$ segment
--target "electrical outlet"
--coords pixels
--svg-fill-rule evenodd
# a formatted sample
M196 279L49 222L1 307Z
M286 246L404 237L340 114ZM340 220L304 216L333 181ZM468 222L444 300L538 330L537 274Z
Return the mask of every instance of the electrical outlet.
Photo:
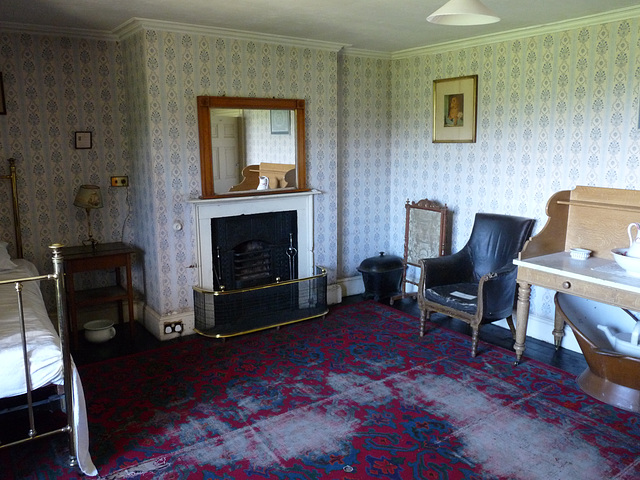
M175 322L165 322L164 325L164 333L166 334L170 334L175 333L182 334L184 330L184 326L182 321L177 321Z
M114 187L128 187L129 185L128 176L112 176L111 179L111 186Z

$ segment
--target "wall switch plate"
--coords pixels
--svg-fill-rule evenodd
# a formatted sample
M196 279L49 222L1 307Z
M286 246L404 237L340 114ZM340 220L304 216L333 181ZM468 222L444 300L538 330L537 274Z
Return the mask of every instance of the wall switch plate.
M128 187L129 185L128 176L112 176L111 179L111 186L114 187Z

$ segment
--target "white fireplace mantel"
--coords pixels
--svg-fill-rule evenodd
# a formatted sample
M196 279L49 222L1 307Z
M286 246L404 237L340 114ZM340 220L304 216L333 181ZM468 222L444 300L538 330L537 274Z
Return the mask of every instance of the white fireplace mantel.
M211 219L224 217L284 211L297 211L298 251L298 278L304 278L314 275L314 210L313 203L314 195L321 193L317 189L304 192L297 192L256 196L243 196L204 200L198 199L189 201L194 207L199 287L208 290L214 290L212 234Z

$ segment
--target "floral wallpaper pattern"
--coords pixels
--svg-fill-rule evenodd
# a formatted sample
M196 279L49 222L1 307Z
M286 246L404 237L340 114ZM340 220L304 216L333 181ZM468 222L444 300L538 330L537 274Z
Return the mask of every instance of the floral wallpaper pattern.
M110 175L130 175L126 128L122 61L117 43L42 35L2 33L0 37L0 71L3 75L7 114L0 117L0 172L9 172L5 160L12 157L17 160L19 198L25 257L34 262L41 271L52 271L48 245L55 243L75 245L87 237L86 212L73 205L75 194L80 184L91 183L101 186L104 207L91 212L93 234L100 242L130 240L129 233L123 229L128 210L126 189L109 189ZM4 182L0 187L0 237L13 245L9 182ZM92 131L93 149L75 150L74 131Z
M520 215L536 219L535 233L546 224L545 204L554 192L584 185L638 190L640 158L639 104L640 70L640 22L634 19L511 41L393 61L392 154L390 209L400 215L405 198L416 200L426 197L448 204L453 216L453 251L459 250L467 240L476 211ZM473 74L479 75L477 143L472 144L431 144L432 80ZM554 313L552 292L533 287L531 313L552 320ZM392 223L391 246L397 252L401 252L405 227L398 221Z
M187 200L200 196L200 179L196 101L197 95L303 98L306 102L307 175L311 186L322 191L315 199L315 259L317 264L327 266L334 281L336 276L337 169L336 154L337 120L336 84L337 56L335 52L249 41L144 29L123 41L129 62L126 71L135 72L128 82L128 88L146 96L147 105L130 114L141 117L130 121L139 128L139 141L132 152L134 180L138 182L136 209L139 214L136 220L135 241L145 252L145 290L148 304L161 314L192 309L192 287L196 282L195 262L196 256L191 210ZM185 227L177 232L172 228L176 221Z
M637 189L640 139L638 128L640 77L640 21L636 18L462 49L387 58L250 40L142 28L117 42L17 33L0 33L0 70L4 75L8 114L0 117L0 158L18 157L26 255L42 269L49 268L47 245L55 241L76 244L87 234L84 213L72 205L75 190L82 182L103 185L107 206L94 214L94 232L102 241L129 240L143 249L144 269L136 271L135 286L144 291L147 303L160 314L191 309L191 287L195 282L195 247L189 201L200 193L196 95L303 97L307 102L308 184L324 193L315 197L315 262L329 268L330 281L358 275L358 263L382 250L401 256L404 242L404 202L427 198L448 204L453 218L453 251L463 247L477 211L517 214L537 218L537 232L546 224L545 203L554 192L581 184ZM473 144L432 144L432 80L474 74L479 76L477 142ZM552 292L534 288L531 314L553 318ZM74 150L73 131L94 131L94 149ZM7 192L0 188L0 235L9 241ZM108 188L109 175L131 175L130 191Z
M391 176L391 64L389 60L345 54L339 57L339 143L338 147L339 169L339 233L340 243L338 253L339 278L358 275L357 268L363 260L384 251L402 255L403 244L391 246L390 233L393 223L398 220L404 225L404 210L392 214L388 206L392 187Z

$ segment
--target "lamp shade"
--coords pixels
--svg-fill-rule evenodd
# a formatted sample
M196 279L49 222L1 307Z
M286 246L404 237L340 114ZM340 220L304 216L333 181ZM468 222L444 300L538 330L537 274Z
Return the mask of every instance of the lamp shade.
M79 188L74 201L75 206L87 209L93 209L102 208L103 204L101 194L100 187L93 185L81 185Z
M478 0L451 0L427 17L427 21L436 24L462 26L479 25L494 23L500 21L500 18L491 10Z

